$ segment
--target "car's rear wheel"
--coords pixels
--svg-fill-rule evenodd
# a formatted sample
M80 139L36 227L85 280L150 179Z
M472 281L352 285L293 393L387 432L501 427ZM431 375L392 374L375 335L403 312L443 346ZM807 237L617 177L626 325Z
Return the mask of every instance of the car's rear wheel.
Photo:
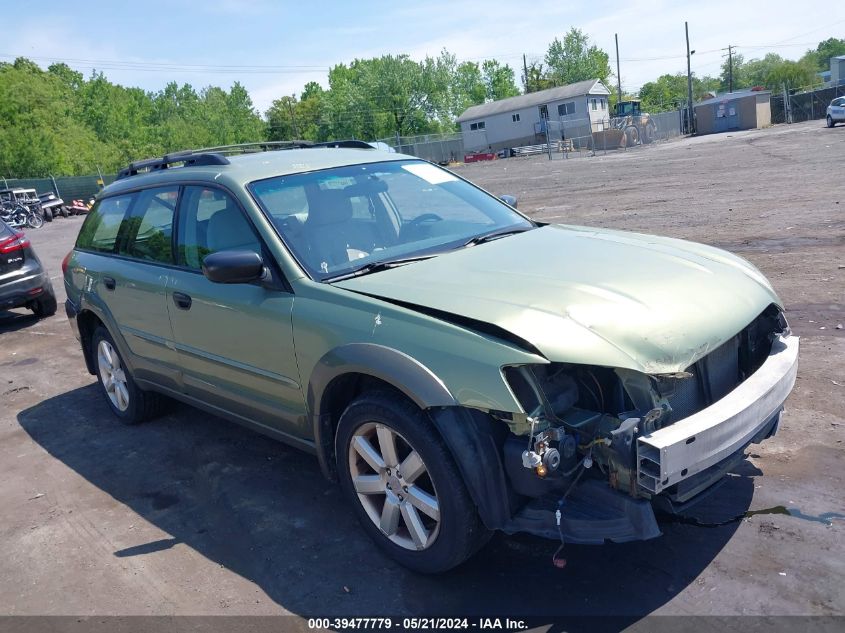
M123 360L111 336L105 328L98 326L93 335L91 344L97 370L97 377L104 396L113 413L125 424L136 424L147 420L160 413L164 398L159 394L143 390L138 387Z
M481 522L456 465L427 416L413 404L392 393L378 392L364 395L353 402L342 415L337 432L337 463L341 486L366 531L386 554L408 568L425 573L443 572L460 564L475 552L488 534Z
M44 292L42 296L33 303L31 308L36 317L41 318L45 318L54 315L57 310L57 301L55 295L49 290Z
M43 210L43 214L44 220L48 222L52 222L54 217L53 214L52 210L48 208L47 208Z
M835 123L831 115L827 115L826 117L827 127L831 128L835 126Z

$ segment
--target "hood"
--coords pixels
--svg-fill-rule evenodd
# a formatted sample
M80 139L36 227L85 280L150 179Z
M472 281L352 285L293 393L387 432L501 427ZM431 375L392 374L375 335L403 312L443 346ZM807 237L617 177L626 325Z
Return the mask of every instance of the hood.
M550 361L621 367L652 374L680 372L738 333L772 303L781 304L769 283L758 270L742 258L712 247L673 239L592 228L550 225L400 267L335 283L349 290L493 324L531 343Z

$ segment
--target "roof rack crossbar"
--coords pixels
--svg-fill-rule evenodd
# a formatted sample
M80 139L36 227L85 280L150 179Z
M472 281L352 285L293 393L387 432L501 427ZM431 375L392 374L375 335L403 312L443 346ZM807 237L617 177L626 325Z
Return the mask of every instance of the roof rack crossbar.
M373 150L373 146L364 141L350 139L324 142L313 142L300 140L290 141L262 141L179 151L169 153L161 157L142 160L134 162L118 172L117 180L133 176L143 172L147 173L166 169L175 164L181 163L185 166L218 165L230 164L225 155L293 149L322 148L364 149Z

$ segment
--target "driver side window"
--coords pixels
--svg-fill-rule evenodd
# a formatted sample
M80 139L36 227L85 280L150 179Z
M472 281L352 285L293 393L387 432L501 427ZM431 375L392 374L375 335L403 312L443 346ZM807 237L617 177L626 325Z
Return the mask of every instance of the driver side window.
M201 270L203 259L209 254L226 250L247 250L262 253L261 243L252 226L232 197L219 189L197 186L187 186L184 191L178 227L178 264L196 270Z

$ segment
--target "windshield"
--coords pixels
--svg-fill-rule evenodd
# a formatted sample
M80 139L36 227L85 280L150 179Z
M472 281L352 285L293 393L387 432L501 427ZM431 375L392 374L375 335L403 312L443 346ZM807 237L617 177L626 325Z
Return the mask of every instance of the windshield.
M408 160L348 166L308 173L276 177L252 183L249 188L299 262L314 279L327 280L359 270L378 270L370 264L436 254L466 246L473 238L510 230L527 230L535 225L497 199L445 170L425 162Z

